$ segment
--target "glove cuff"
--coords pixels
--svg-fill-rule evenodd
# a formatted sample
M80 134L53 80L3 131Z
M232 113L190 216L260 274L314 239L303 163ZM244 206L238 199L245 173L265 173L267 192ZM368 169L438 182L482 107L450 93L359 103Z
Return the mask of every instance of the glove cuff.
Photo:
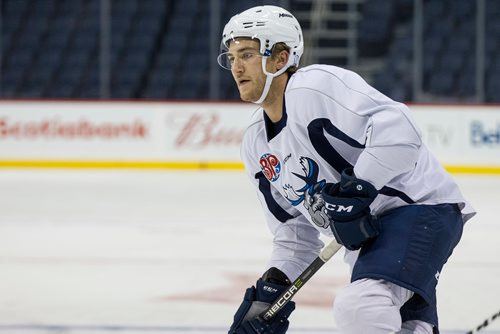
M259 279L256 283L255 296L255 300L261 301L269 304L275 301L287 287L281 284L278 284L267 282L261 279Z
M338 191L340 196L347 197L366 197L374 199L378 194L377 190L370 182L360 179L355 176L352 168L347 168L341 173L340 187Z
M291 284L291 282L285 273L275 267L270 267L262 276L262 280L272 283L277 284L283 285L287 285L287 286Z

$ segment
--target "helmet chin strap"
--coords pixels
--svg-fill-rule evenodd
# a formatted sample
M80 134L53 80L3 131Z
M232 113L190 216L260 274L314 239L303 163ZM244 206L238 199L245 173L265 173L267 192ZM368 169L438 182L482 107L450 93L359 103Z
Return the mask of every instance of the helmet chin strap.
M286 70L289 66L288 64L275 73L271 73L267 72L266 68L267 60L268 57L263 57L262 60L262 69L265 75L266 75L266 79L264 87L262 93L260 97L257 101L253 101L253 103L258 104L262 104L264 100L265 100L269 92L272 82L273 79L278 76L285 72Z

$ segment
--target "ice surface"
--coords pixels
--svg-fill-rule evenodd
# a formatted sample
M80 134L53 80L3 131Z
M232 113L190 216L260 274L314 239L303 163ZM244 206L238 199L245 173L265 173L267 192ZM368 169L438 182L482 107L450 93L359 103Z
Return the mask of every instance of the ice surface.
M245 288L253 283L262 272L271 248L271 242L257 198L246 176L240 171L128 171L2 170L0 174L0 333L90 333L94 334L115 333L225 333ZM480 213L466 225L462 241L441 274L438 292L438 300L442 334L461 333L481 323L484 319L500 310L500 222L498 216L500 200L500 176L478 176L454 175L465 195ZM297 309L291 317L290 333L336 333L331 307L336 291L348 282L348 269L338 253L297 295ZM500 318L489 326L485 333L500 333Z

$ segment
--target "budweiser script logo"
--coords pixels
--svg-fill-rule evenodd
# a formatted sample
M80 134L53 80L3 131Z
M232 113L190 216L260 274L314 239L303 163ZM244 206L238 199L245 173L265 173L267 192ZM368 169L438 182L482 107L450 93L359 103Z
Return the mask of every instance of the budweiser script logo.
M176 117L175 119L171 119L168 121L174 123L176 128L180 128L179 134L175 137L175 146L186 148L188 147L195 148L202 148L211 145L234 145L239 146L242 140L244 129L240 128L225 128L221 123L219 115L210 113L195 113L186 118Z

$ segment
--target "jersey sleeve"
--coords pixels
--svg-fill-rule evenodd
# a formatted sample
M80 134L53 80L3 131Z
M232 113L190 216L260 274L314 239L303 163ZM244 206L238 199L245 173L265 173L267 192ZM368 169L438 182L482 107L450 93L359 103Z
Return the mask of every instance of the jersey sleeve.
M246 144L249 140L248 139L243 141L241 152L242 159L244 163L246 172L255 188L264 212L268 227L273 236L273 247L271 255L267 264L266 270L271 267L276 267L286 274L289 279L293 281L316 258L324 244L319 238L319 231L295 208L288 202L263 174L258 163L258 157L252 151L251 145Z
M377 189L381 188L394 178L414 168L419 156L420 147L422 143L419 131L410 117L408 108L401 104L396 106L391 104L384 104L380 100L381 104L377 107L366 111L367 123L365 148L359 157L354 167L355 176L368 181L374 185Z

